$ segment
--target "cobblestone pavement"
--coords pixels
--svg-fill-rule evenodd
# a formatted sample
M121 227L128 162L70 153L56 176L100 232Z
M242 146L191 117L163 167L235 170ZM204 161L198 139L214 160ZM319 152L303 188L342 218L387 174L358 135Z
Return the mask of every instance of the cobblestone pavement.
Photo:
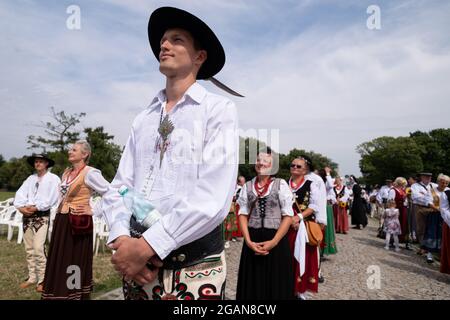
M351 229L347 235L337 234L337 247L339 251L336 255L329 256L327 260L322 263L322 268L325 282L319 285L319 293L310 298L315 299L392 299L396 300L413 299L450 299L450 275L439 273L439 263L427 264L424 257L417 255L415 250L411 251L405 250L403 244L400 245L401 251L397 253L392 249L388 251L384 249L384 240L376 237L378 221L369 218L369 225L363 230ZM378 289L372 279L375 270L379 270L380 280Z
M337 234L337 241L338 253L327 257L322 263L322 272L326 282L319 285L319 292L315 294L309 294L309 298L313 300L346 299L369 299L373 300L380 299L450 299L450 275L439 273L439 263L427 264L424 257L418 256L415 251L408 251L402 248L401 252L388 251L384 250L384 240L376 237L378 222L373 219L369 218L369 225L363 230L350 229L348 235ZM230 247L226 249L227 267L226 299L235 300L238 268L243 239L237 242L230 242ZM115 290L99 298L102 299L124 299L120 291Z

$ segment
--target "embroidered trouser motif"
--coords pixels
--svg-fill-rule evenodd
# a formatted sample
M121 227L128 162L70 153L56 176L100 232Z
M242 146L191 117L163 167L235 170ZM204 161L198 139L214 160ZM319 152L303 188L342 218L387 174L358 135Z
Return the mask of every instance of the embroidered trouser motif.
M123 281L124 300L222 300L225 298L226 268L225 253L223 253L206 257L198 264L185 268L173 270L160 270L159 277L152 283L142 286L137 285L134 281L127 282Z
M23 236L26 253L26 257L28 266L28 281L34 283L40 283L44 281L45 269L47 260L45 252L45 242L46 240L49 222L49 217L29 218L26 222L24 218L24 236Z

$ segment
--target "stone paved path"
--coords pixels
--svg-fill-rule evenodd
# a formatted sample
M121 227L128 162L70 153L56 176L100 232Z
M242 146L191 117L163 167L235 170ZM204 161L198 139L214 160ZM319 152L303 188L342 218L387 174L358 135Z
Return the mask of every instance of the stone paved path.
M338 254L329 256L321 263L325 282L319 285L319 294L309 295L310 299L321 299L325 300L332 299L401 299L450 299L450 275L439 273L439 262L429 265L425 262L425 258L417 255L414 251L408 251L404 249L397 253L392 250L388 251L384 250L384 240L375 237L378 222L369 218L369 225L363 230L352 230L346 235L337 234ZM235 242L230 242L230 248L226 249L227 265L227 276L226 299L235 299L240 253L243 241ZM124 299L120 290L114 290L98 299ZM375 280L379 273L379 281Z

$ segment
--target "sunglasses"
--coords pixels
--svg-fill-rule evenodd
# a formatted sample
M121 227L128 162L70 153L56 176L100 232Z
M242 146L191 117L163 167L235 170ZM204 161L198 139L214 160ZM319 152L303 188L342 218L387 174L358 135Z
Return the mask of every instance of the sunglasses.
M301 165L291 164L290 167L293 168L301 169L304 167Z

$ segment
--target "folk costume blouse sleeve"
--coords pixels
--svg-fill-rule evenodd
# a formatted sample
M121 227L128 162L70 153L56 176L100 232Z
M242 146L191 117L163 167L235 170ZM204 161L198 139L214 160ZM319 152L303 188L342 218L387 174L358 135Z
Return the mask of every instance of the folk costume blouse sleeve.
M349 189L344 186L343 185L344 190L344 194L340 199L340 201L345 203L346 202L348 201L350 194Z
M247 190L247 183L245 183L240 192L239 198L238 198L237 202L239 205L239 215L248 215L249 213L248 201Z
M85 183L93 190L101 196L103 196L108 190L110 183L102 176L101 171L95 168L91 168L87 173L85 177ZM101 201L96 201L91 203L93 215L99 218L103 214Z
M287 183L284 179L281 179L280 183L279 198L280 205L282 213L282 216L294 216L293 207L293 205L292 207L294 201L293 194L289 187Z
M89 187L100 195L103 196L108 190L110 184L109 183L102 175L100 170L93 168L91 168L87 173L85 177L85 182Z
M310 197L308 208L312 209L317 216L318 211L319 213L320 207L320 202L322 198L321 196L320 189L319 185L317 183L313 182L312 184L311 182Z

